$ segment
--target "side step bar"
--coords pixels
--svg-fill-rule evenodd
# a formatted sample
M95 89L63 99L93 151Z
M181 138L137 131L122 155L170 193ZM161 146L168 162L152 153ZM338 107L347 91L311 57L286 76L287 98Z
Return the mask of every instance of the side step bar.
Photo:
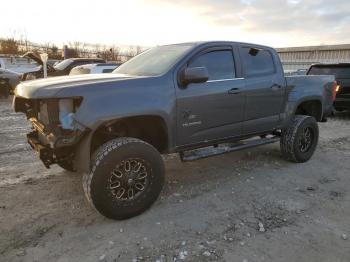
M259 139L241 141L237 143L233 144L224 144L220 146L214 147L206 147L201 149L197 149L193 150L180 152L180 158L182 162L194 161L196 160L224 154L245 149L268 144L276 142L280 140L280 136L272 136L274 137L266 138L257 138Z

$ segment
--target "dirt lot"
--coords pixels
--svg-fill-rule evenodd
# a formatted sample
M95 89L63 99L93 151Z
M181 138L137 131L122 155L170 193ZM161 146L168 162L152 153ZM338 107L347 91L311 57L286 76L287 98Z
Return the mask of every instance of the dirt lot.
M274 144L184 164L175 156L166 157L167 182L160 198L150 210L135 218L119 222L106 219L92 210L84 199L80 175L64 171L58 167L46 169L26 144L25 135L30 128L23 115L13 113L10 100L0 100L0 261L212 261L318 261L350 261L350 113L339 114L320 126L320 142L313 159L304 164L292 164L281 159L278 144Z

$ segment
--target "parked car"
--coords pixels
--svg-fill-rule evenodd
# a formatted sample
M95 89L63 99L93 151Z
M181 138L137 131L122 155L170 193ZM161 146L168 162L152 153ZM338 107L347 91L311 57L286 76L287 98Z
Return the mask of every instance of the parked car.
M94 63L103 63L107 62L103 59L97 58L69 58L71 59L66 59L57 64L53 66L49 63L47 63L47 70L48 76L60 76L69 75L71 69L75 67L75 66ZM24 56L32 59L37 62L40 66L39 68L33 71L29 72L23 74L22 81L43 78L43 74L44 74L42 66L43 66L43 62L40 57L36 54L32 52L27 52Z
M2 55L0 58L0 68L3 69L9 70L14 72L21 73L32 72L30 71L38 70L39 66L36 62L28 58L26 58L15 56L10 56Z
M15 88L18 84L21 78L21 74L9 70L3 69L0 68L0 97L4 97L7 98L10 93L12 93Z
M69 75L74 75L89 74L106 73L110 73L117 68L117 67L121 65L118 63L104 63L100 64L89 64L77 66L75 67L71 70Z
M48 59L47 63L51 65L52 66L54 66L61 62L63 60L53 59Z
M276 51L269 47L259 45L233 42L200 42L153 47L120 66L111 74L99 74L45 79L21 83L16 89L14 111L25 113L35 129L28 136L28 143L37 151L46 168L56 163L65 169L84 173L83 185L88 201L104 216L115 219L124 219L138 215L151 206L160 194L164 181L165 168L161 154L178 153L183 161L187 161L279 141L283 157L294 162L304 162L309 160L316 149L319 134L317 121L321 121L331 112L336 86L333 76L308 76L284 77L282 66ZM215 149L210 151L210 145Z
M350 63L327 64L319 64L315 64L310 67L306 75L334 75L336 80L338 84L337 94L335 99L334 106L337 111L350 110Z

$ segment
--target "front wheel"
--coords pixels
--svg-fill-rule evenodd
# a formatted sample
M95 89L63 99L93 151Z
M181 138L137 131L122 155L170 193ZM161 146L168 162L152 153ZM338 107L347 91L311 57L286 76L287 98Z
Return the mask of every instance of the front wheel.
M280 144L282 155L285 159L295 162L305 162L309 160L312 156L316 148L318 141L319 135L319 131L317 122L315 118L310 116L302 115L296 115L291 121L289 125L284 129L282 131L281 137Z
M104 144L97 150L92 159L90 174L85 174L83 178L83 186L87 198L94 208L103 215L109 218L119 220L129 218L138 215L146 210L156 201L162 189L164 181L164 164L161 156L157 150L151 145L141 140L133 138L116 138Z

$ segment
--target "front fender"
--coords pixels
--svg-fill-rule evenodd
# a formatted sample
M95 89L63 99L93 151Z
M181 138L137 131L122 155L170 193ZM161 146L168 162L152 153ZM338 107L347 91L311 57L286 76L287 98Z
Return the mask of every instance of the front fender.
M105 121L100 121L94 125L94 129L90 129L90 132L83 137L77 145L75 151L75 157L74 161L75 161L74 165L77 171L83 173L89 172L90 168L91 156L94 152L91 152L91 144L95 133L101 126L105 125L109 125L121 120L128 118L137 117L142 117L153 116L161 118L165 126L167 134L167 151L171 150L174 146L174 142L173 140L174 136L173 131L169 123L171 123L169 117L163 113L161 114L148 114L144 115L140 114L136 115L130 115L113 119L109 119Z

